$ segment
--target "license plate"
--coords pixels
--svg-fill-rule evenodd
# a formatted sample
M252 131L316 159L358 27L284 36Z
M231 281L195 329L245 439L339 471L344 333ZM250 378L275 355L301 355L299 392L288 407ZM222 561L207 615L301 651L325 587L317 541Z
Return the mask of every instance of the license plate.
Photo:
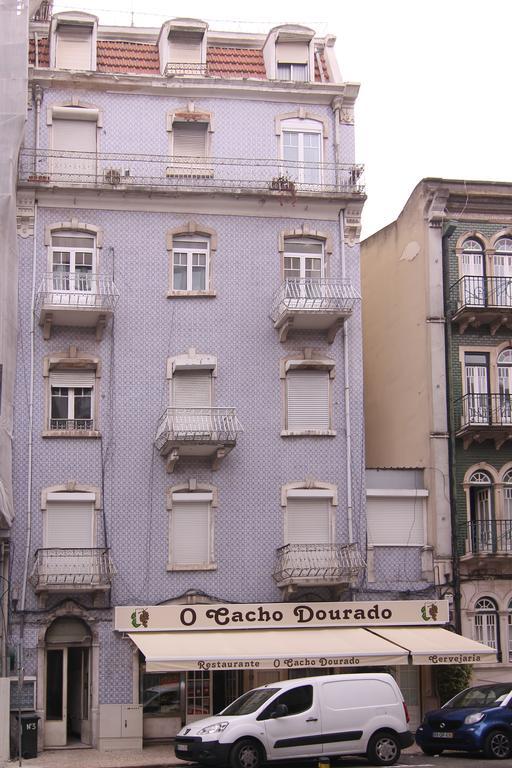
M188 751L189 747L189 745L187 744L178 744L178 750L181 751Z
M453 738L454 733L450 732L433 732L433 738L446 739Z

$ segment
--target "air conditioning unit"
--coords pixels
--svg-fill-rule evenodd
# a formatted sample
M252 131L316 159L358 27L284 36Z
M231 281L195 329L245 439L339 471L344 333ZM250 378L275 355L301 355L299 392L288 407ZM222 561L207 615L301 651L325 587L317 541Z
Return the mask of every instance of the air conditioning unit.
M120 183L122 174L121 170L117 168L108 168L104 170L104 178L105 182L110 183L108 184L116 185Z
M34 711L36 708L36 677L25 677L20 689L18 677L10 677L10 710Z

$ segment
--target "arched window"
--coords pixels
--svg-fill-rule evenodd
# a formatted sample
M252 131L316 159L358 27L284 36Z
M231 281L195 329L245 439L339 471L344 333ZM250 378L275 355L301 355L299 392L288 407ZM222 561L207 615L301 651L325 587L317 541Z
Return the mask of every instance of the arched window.
M500 353L497 359L498 380L499 396L496 411L495 418L498 424L512 424L512 348L507 348Z
M498 611L496 602L491 597L482 597L475 603L474 632L474 639L480 642L490 646L499 652L499 634Z
M461 275L463 282L464 302L465 304L481 306L485 304L485 267L484 250L482 244L477 240L473 238L468 238L463 244L461 259Z
M493 505L493 487L491 477L487 472L480 470L475 470L469 478L470 515L468 536L472 553L493 551L495 543L494 510Z

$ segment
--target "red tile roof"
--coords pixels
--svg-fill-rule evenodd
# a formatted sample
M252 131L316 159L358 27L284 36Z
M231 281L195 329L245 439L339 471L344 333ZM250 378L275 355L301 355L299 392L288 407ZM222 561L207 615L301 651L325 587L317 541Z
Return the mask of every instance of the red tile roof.
M209 74L213 76L226 77L250 77L266 79L266 73L262 51L253 49L208 47L207 52L207 62Z
M97 40L97 71L102 72L153 74L159 74L159 57L157 45L119 41ZM235 78L249 78L266 79L266 74L262 51L257 49L211 47L207 48L207 64L209 74L214 77ZM38 58L40 67L49 67L48 38L39 38L38 43ZM35 39L29 39L29 64L35 64ZM324 74L324 81L328 82L327 68L323 55L320 56ZM320 74L317 62L315 60L315 81L320 82Z
M149 74L159 74L159 58L158 49L156 45L118 41L97 40L97 71L102 72L119 72Z

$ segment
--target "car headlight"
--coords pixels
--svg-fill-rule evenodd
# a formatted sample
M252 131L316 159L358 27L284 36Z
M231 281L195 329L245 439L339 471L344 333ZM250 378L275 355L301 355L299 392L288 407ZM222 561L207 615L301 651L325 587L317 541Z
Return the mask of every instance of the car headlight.
M469 715L464 719L464 724L474 724L479 722L485 717L485 713L481 712L477 712Z
M219 732L221 732L225 730L230 723L226 721L224 722L219 722L205 727L198 731L198 734L209 734Z

